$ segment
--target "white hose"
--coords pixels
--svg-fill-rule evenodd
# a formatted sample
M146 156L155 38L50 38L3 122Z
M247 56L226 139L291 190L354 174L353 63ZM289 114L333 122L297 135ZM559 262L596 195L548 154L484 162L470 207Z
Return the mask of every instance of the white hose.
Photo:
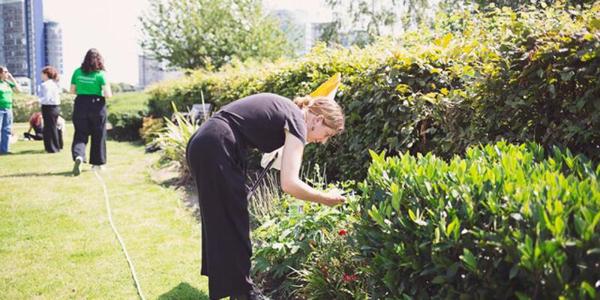
M113 231L115 234L126 257L132 276L138 294L140 299L145 300L139 281L138 281L134 266L130 257L127 251L123 240L117 230L112 219L112 215L108 193L106 185L102 177L99 175L97 170L94 170L94 173L98 179L101 183L103 188L106 206L109 222L111 226Z

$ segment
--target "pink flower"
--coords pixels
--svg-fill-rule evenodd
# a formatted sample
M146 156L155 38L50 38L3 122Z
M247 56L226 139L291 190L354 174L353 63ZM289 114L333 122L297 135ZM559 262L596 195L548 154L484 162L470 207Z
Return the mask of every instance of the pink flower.
M338 234L341 236L343 236L347 234L347 231L343 229L339 230Z
M346 282L350 282L354 281L358 279L358 276L355 274L350 275L348 274L344 274L343 277L343 281Z

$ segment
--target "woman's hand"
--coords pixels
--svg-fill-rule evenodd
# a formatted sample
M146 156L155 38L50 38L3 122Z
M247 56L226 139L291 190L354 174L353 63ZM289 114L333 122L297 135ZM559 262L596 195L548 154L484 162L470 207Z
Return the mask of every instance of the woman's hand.
M20 92L21 92L19 85L19 84L10 72L6 71L7 75L7 76L8 81L11 81L15 86L13 88L15 91Z
M347 199L338 191L333 190L335 191L330 191L324 194L322 205L323 204L331 207L332 206L338 205L343 203Z

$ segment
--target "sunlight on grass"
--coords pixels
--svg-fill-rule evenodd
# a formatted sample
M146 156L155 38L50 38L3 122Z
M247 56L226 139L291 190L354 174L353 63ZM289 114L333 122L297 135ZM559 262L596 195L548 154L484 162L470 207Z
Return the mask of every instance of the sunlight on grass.
M2 188L0 200L0 289L3 299L37 298L41 299L90 298L115 299L133 299L137 297L126 260L108 223L101 185L86 164L80 177L72 177L70 172L72 167L69 148L73 130L71 126L65 136L67 149L57 154L44 154L42 142L21 142L11 145L12 155L0 157L0 184ZM148 299L206 299L207 283L199 274L200 260L199 228L190 211L181 203L182 192L151 182L149 174L150 166L158 156L143 154L143 147L128 143L120 143L109 141L107 169L101 173L108 187L115 223L124 239L137 271L144 293ZM27 129L18 123L15 130L20 133Z

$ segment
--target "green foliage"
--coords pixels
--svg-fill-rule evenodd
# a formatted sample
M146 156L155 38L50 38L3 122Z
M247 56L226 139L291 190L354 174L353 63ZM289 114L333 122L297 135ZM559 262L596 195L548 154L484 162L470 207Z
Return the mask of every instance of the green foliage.
M107 118L112 127L108 135L115 140L126 141L132 141L140 139L140 135L139 131L142 127L143 118L148 114L146 106L148 95L142 92L128 92L116 94L107 101L108 116Z
M600 169L594 170L591 164L581 157L556 148L546 157L543 148L536 144L511 145L503 142L492 145L467 149L464 159L456 156L448 162L430 154L413 156L406 154L390 157L372 152L372 160L367 179L360 186L363 207L361 221L357 228L357 239L368 260L374 286L372 297L380 297L455 298L505 299L510 298L555 299L561 296L568 299L581 298L594 298L597 275L600 270Z
M408 28L420 24L426 20L432 18L426 16L427 11L434 5L433 1L425 0L402 0L380 1L358 0L343 1L339 0L326 0L325 2L333 11L333 21L324 25L321 40L331 44L338 44L364 46L373 43L380 37L390 35L402 28Z
M112 126L108 132L109 137L115 140L120 141L134 141L140 139L139 130L142 126L143 118L145 114L144 109L136 112L131 111L119 112L109 112L107 119Z
M600 3L590 9L565 11L562 7L549 7L544 10L527 9L517 12L507 9L490 9L484 12L459 11L451 15L439 15L433 29L424 28L405 34L399 42L384 41L362 49L326 49L321 45L301 60L259 65L240 65L228 67L217 73L197 72L186 78L157 85L150 92L149 108L152 114L169 116L171 100L182 110L200 101L201 92L218 108L227 103L258 92L272 92L291 98L307 94L334 73L341 72L343 80L336 99L344 108L346 117L346 131L324 146L309 146L305 155L309 163L327 165L328 178L363 179L369 164L368 149L385 150L392 155L402 152L420 153L432 152L446 158L463 151L470 145L494 142L501 139L519 143L531 140L550 148L554 145L567 147L577 153L582 153L594 160L600 159L600 108L598 101L600 70L598 14Z
M151 144L158 136L158 135L163 128L165 123L163 119L161 118L144 117L142 122L142 126L139 130L140 137L142 138L145 144Z
M332 208L306 202L299 202L286 194L271 200L271 207L277 208L270 210L269 215L252 213L254 216L258 215L262 218L254 220L261 224L253 232L252 238L254 247L253 268L253 279L276 298L290 298L296 288L295 285L300 284L305 280L297 272L311 260L311 254L332 242L340 229L349 229L349 224L355 220L356 213L350 209ZM323 180L319 179L312 183L319 189L325 188ZM348 189L351 183L343 183L342 188ZM352 198L349 202L356 203L356 199Z
M291 52L290 48L284 35L278 27L274 19L263 15L260 0L154 0L150 2L150 9L140 20L142 30L144 34L142 46L153 57L161 61L167 61L172 66L191 69L221 67L236 58L243 60L254 58L274 59Z
M519 9L532 4L538 7L547 7L548 5L561 4L565 4L565 8L569 7L566 5L579 5L592 4L597 0L540 0L536 1L528 0L465 0L461 1L470 4L476 4L483 7L484 6L493 5L499 7L510 7L514 9Z
M338 223L337 232L326 232L324 243L315 245L315 250L311 252L306 261L296 275L300 282L298 290L298 294L304 299L369 299L368 288L369 276L367 262L360 254L360 250L354 236L354 227L349 223ZM349 205L358 207L354 198L349 198ZM351 213L356 214L355 210L345 209L346 214Z
M116 93L133 92L135 91L135 87L132 85L124 82L116 83L110 82L111 90L114 94Z
M154 142L161 151L160 163L164 165L167 164L174 164L180 173L180 184L189 183L191 179L191 174L186 159L186 150L188 142L193 134L197 131L199 125L195 122L190 121L182 114L177 111L173 115L173 120L166 118L164 118L166 126L158 134L158 136Z
M41 107L39 103L39 99L35 96L26 94L15 93L13 100L13 114L14 122L28 122L30 117L33 113L41 111ZM66 120L71 120L72 116L73 107L74 101L74 95L64 93L60 95L61 101L60 108L61 112L60 115Z

